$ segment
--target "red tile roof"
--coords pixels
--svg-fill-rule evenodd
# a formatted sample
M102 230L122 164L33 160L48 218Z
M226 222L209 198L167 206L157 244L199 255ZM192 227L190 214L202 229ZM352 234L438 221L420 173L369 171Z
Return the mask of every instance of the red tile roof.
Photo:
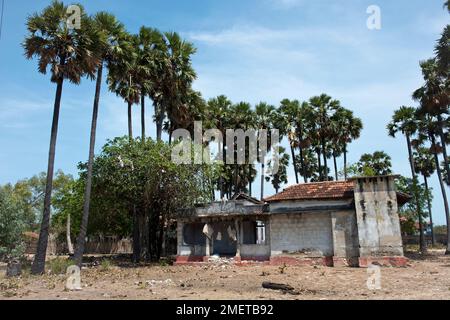
M327 199L331 200L333 199L354 198L354 181L332 181L330 182L325 182L301 184L289 187L282 192L270 197L266 198L265 201L270 202L293 200L304 200Z

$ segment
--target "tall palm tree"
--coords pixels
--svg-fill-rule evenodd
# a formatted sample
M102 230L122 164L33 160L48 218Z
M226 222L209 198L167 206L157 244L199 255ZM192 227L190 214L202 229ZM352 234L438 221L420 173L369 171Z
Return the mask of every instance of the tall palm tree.
M98 12L92 19L93 23L93 27L98 37L96 40L96 51L99 61L97 68L96 84L95 91L90 136L90 142L86 182L84 198L83 212L79 235L77 241L77 245L74 256L74 259L77 265L81 266L84 250L89 216L94 156L98 112L101 89L101 85L103 80L103 72L104 64L110 65L116 61L124 58L127 54L127 48L128 44L124 26L111 14L104 12Z
M325 181L329 180L328 175L328 167L327 160L330 153L327 147L327 141L331 138L332 132L330 125L331 121L330 120L334 113L338 110L340 106L340 102L325 94L318 96L312 97L309 102L314 111L314 117L317 123L317 127L316 136L318 144L318 155L321 153L323 156L323 168L322 176Z
M139 32L139 41L137 50L138 54L139 83L141 88L141 138L143 142L145 139L145 97L148 96L152 99L155 106L158 106L162 80L162 70L165 64L164 56L166 53L167 48L162 35L160 31L156 29L143 26Z
M45 269L45 262L48 240L54 168L54 163L62 92L64 79L79 85L81 78L85 75L93 77L98 64L98 59L92 52L94 43L93 39L94 35L91 28L91 22L80 5L81 13L80 28L72 28L67 22L70 16L67 6L58 1L54 1L40 13L36 13L30 16L27 21L28 34L25 39L23 45L27 59L38 57L38 71L46 75L49 65L51 73L51 81L57 84L54 107L49 152L43 215L37 249L32 268L32 274L42 274Z
M360 118L355 117L353 111L343 108L339 108L337 111L331 124L333 129L332 139L337 147L338 148L338 152L341 151L343 156L344 166L344 179L347 180L347 163L348 145L353 141L359 138L363 128L363 124Z
M413 99L421 103L420 104L419 113L430 115L435 122L438 136L441 141L442 151L444 160L444 164L447 174L447 179L450 180L450 164L446 147L449 142L448 135L448 110L450 103L450 82L448 79L448 71L443 73L439 68L438 63L436 59L429 59L420 63L423 76L425 81L424 85L413 93ZM450 49L447 48L448 53Z
M435 166L442 195L446 217L447 227L447 233L448 243L446 253L446 255L450 255L450 210L447 197L439 159L439 154L442 150L442 148L436 140L436 136L438 128L435 121L433 121L432 116L418 112L417 114L418 122L418 128L419 132L417 145L423 144L427 140L431 142L430 152L433 154L435 162Z
M276 193L278 193L280 189L282 184L288 184L287 168L289 165L289 156L286 152L286 151L283 147L279 147L279 158L278 169L277 173L273 172L269 176L265 178L267 182L271 181ZM269 163L269 169L272 169L272 164L270 160Z
M420 242L420 252L425 253L427 249L424 235L423 220L418 191L418 182L412 148L411 137L417 132L418 128L416 117L416 108L403 106L400 109L395 111L391 121L387 127L390 136L395 137L397 133L401 132L406 138L410 166L413 182L413 186L416 204L416 212L419 220Z
M259 130L267 130L267 140L268 144L267 146L269 150L271 147L270 143L271 141L271 129L275 129L273 125L276 111L276 108L273 106L263 102L260 103L255 106L255 112L256 120L255 118L256 126ZM261 199L265 198L264 197L264 193L265 171L265 161L266 163L265 155L260 154L261 158L259 160L261 167Z
M429 151L429 149L424 147L418 147L414 153L414 159L416 171L423 176L426 192L427 204L430 221L431 233L433 247L435 244L435 239L433 227L434 226L433 222L430 192L428 184L428 180L435 171L434 157Z
M165 45L164 66L160 75L162 82L160 86L158 104L156 105L155 116L157 131L157 140L161 140L164 119L165 114L177 129L182 119L186 119L188 111L185 102L188 97L192 83L196 78L196 74L192 66L192 55L195 54L196 50L193 44L182 39L177 33L167 31L164 35Z
M226 137L226 129L229 128L230 108L231 110L232 103L226 96L222 95L215 98L210 99L207 104L208 111L212 121L211 128L216 128L222 133L222 137ZM221 174L218 182L220 194L220 199L223 199L225 195L224 175ZM225 140L220 144L218 144L218 148L222 153L222 159L218 159L225 163Z
M245 102L241 102L233 105L230 109L229 129L235 129L233 130L241 129L245 131L255 128L255 116L250 104ZM237 144L234 144L234 159L237 159L238 154L245 153L245 164L229 164L227 165L233 167L232 186L233 193L238 193L246 191L246 187L250 182L251 176L248 172L250 163L247 160L249 155L248 153L249 149L244 146L245 150L239 149ZM227 140L227 148L230 147Z
M139 40L137 36L132 36L128 35L125 39L135 49L128 53L127 57L123 59L118 59L109 65L109 71L107 80L109 85L109 89L124 100L127 104L128 126L128 134L130 141L133 139L132 112L132 105L140 103L141 93L141 88L139 82L139 75L140 70L138 64L138 54L136 49L138 46Z
M296 123L299 111L299 101L292 101L288 99L283 99L280 104L279 111L283 119L278 120L279 126L285 127L285 133L288 139L290 147L296 182L298 185L299 181L299 176L298 167L296 161L295 149L298 145L297 137L296 132Z

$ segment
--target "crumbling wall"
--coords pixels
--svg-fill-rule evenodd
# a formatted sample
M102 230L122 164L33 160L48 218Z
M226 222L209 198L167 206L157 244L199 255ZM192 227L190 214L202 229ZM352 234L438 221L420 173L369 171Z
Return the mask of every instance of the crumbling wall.
M284 214L276 214L271 216L270 227L271 252L272 256L288 253L305 253L312 256L333 256L333 249L332 228L331 217L329 213L314 212L312 213Z
M374 256L378 257L389 256L403 256L403 251L402 242L398 212L397 198L394 181L395 177L389 176L384 177L364 178L359 178L355 180L355 202L358 232L358 237L361 257L367 257Z

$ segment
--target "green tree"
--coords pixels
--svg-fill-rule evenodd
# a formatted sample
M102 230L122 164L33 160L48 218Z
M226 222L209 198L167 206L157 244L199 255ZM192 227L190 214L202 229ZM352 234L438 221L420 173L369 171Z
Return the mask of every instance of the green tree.
M397 190L406 194L417 194L419 201L415 203L409 202L399 209L399 213L401 218L406 218L406 220L413 221L413 232L416 233L415 226L416 222L426 218L427 216L426 212L427 210L427 199L432 197L430 193L427 189L424 184L419 184L413 181L413 179L401 176L400 178L396 179L396 188ZM424 232L420 229L419 227L419 232ZM419 205L419 208L416 206Z
M93 170L93 194L95 194L94 208L100 212L106 207L108 215L102 219L105 225L116 223L107 218L129 221L123 218L132 206L136 208L139 231L139 246L137 259L155 260L159 258L164 237L164 229L168 222L185 209L191 208L196 204L210 201L213 188L212 184L214 171L208 165L178 165L172 162L171 156L173 146L150 139L143 141L121 137L108 142L103 148L101 153L95 158ZM82 164L80 176L85 177L86 164Z
M27 223L27 217L21 205L16 200L14 196L12 185L7 185L5 186L0 186L0 261L12 262L13 261L22 259L25 249L25 245L23 239L23 232L26 231Z
M347 172L349 176L374 176L387 175L392 174L392 168L391 157L382 151L376 151L372 154L363 154L360 159L357 163L349 167Z
M45 267L45 260L48 241L50 216L51 198L53 179L55 154L61 99L64 79L78 85L84 74L93 77L99 61L92 50L94 44L91 23L81 7L81 19L80 28L73 28L67 24L70 14L64 4L58 1L54 1L40 13L36 13L30 16L27 21L28 34L23 45L26 57L30 59L36 56L39 60L38 67L39 72L45 74L49 65L51 70L51 81L57 84L54 107L49 153L43 215L37 250L32 268L32 274L43 274Z

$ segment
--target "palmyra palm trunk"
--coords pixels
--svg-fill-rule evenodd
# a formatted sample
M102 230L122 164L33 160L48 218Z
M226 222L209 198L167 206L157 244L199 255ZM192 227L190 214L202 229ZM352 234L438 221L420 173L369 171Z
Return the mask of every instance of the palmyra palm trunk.
M50 220L51 200L51 196L53 185L54 164L56 147L58 127L63 84L63 79L59 78L57 85L54 107L50 143L49 152L47 173L45 194L43 216L41 224L40 233L36 253L31 270L32 274L36 275L43 274L45 270L45 264L48 241Z
M129 140L131 141L133 138L132 121L132 102L128 101L128 132Z
M333 149L333 160L334 164L335 176L335 180L338 181L339 179L338 174L337 163L337 159L336 154Z
M99 103L101 88L103 65L100 65L98 69L97 74L96 88L93 109L90 137L90 142L87 174L84 198L83 212L79 235L77 240L75 252L74 259L77 265L81 267L83 254L85 247L85 241L87 233L88 221L89 220L90 204L92 185L93 167L95 147L96 134Z
M325 145L325 141L326 140L322 139L322 149L324 164L324 169L323 167L324 175L324 180L327 181L328 181L328 171L327 158Z
M420 234L419 238L420 244L419 243L420 251L424 254L427 250L427 248L424 235L423 220L420 204L418 190L417 191L418 185L418 181L415 169L412 148L409 134L406 134L407 145L408 149L409 159L412 177L413 181L414 195L416 204L416 208L419 222L419 230Z
M440 116L438 116L438 120L440 124L439 129L439 134L443 151L444 163L445 168L447 177L446 178L448 183L450 183L450 171L449 162L448 158L446 145L447 145L446 141L445 136L442 129L442 117Z
M157 141L161 141L162 139L163 121L164 119L162 115L161 109L156 103L155 106L156 129L157 133L156 135Z
M141 96L141 137L143 143L145 140L145 96L143 93Z
M290 143L291 153L293 161L294 171L295 173L296 183L299 184L298 169L297 163L296 160L294 148L292 143Z
M434 147L433 155L434 154L435 163L436 167L436 171L440 185L441 190L443 199L445 212L446 216L447 230L447 244L446 255L450 255L450 214L447 197L444 183L442 175L442 170L441 172L439 157ZM430 140L432 141L432 145L435 146L436 142L433 134L430 134Z
M347 179L347 147L345 144L344 149L344 177L346 181Z
M321 154L320 149L317 149L316 151L318 163L318 168L319 180L322 181L323 181L322 165L321 162Z
M303 177L304 181L304 183L307 183L307 173L306 175L307 170L305 166L304 156L303 149L301 145L301 144L303 137L303 129L301 125L298 125L298 129L299 145L299 150L301 166L302 169L300 173Z
M432 244L434 247L436 243L435 238L434 231L434 227L432 213L432 209L431 202L429 194L429 189L427 176L423 175L425 186L426 192L427 204L429 215L430 224L431 232Z
M264 169L265 171L265 162L264 156L261 163L261 202L264 198L264 186L265 174Z

